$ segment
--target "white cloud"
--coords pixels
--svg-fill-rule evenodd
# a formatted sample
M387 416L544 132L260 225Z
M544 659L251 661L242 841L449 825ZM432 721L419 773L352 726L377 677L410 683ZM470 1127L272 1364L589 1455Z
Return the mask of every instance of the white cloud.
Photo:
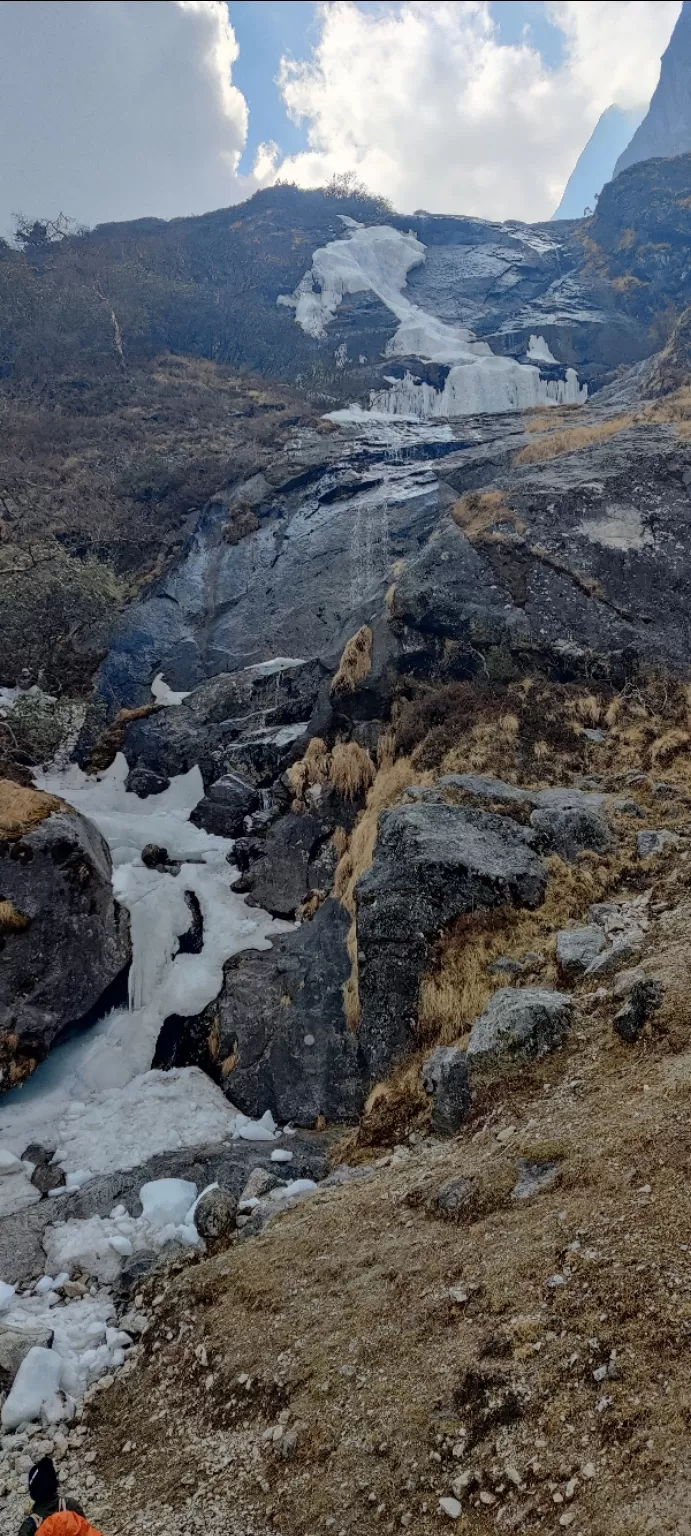
M547 218L553 212L576 159L602 111L614 100L626 106L650 96L656 82L660 58L680 9L679 0L576 0L548 6L550 18L564 33L565 57L560 68L550 68L531 44L502 45L488 4L478 0L410 0L405 4L365 12L350 0L335 0L319 7L321 34L309 61L282 60L281 89L291 117L307 123L309 149L282 161L279 174L307 186L320 185L335 172L353 169L372 190L390 197L399 209L419 208L489 217Z
M223 0L112 0L7 0L0 4L0 229L7 229L12 212L53 216L60 210L86 223L151 215L168 217L220 207L252 193L257 182L237 175L237 166L247 137L247 104L230 77L239 48Z

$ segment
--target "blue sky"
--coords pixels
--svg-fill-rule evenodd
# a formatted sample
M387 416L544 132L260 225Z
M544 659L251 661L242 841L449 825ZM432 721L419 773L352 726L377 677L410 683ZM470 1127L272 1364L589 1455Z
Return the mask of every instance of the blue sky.
M233 69L233 81L242 91L249 105L249 134L241 168L248 172L260 142L275 141L284 154L294 154L307 146L307 125L293 123L287 113L276 82L281 57L286 54L298 59L307 58L318 38L317 5L310 0L228 0L228 10L240 49L240 56ZM524 37L539 50L549 67L558 67L563 57L564 34L549 21L545 4L534 0L493 0L490 10L499 28L499 42L517 45ZM376 12L383 9L377 0L360 0L360 10Z

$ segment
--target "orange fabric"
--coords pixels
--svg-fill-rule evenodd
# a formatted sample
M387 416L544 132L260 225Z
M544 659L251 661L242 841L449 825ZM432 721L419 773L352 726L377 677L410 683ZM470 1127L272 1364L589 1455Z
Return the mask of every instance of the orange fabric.
M89 1523L87 1519L73 1511L67 1510L62 1510L46 1518L39 1524L38 1529L42 1536L103 1536L100 1532Z

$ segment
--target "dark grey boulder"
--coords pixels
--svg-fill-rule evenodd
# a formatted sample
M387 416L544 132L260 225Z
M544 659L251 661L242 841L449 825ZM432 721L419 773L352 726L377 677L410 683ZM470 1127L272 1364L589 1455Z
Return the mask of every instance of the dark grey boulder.
M660 1008L663 998L663 988L661 983L653 978L637 982L632 988L628 1002L616 1014L613 1021L614 1030L627 1044L635 1043L641 1036L646 1023L653 1012Z
M541 988L504 988L496 992L482 1014L473 1024L467 1051L471 1077L500 1075L513 1067L519 1067L560 1047L564 1042L574 1017L574 1006L571 998L563 993Z
M144 798L164 792L169 786L170 782L169 778L156 772L142 764L137 764L129 772L125 786L127 791L136 794L139 798Z
M329 1121L353 1120L362 1112L369 1077L357 1034L349 1030L344 1013L342 988L351 971L346 946L350 917L340 903L331 897L320 906L311 921L274 940L271 950L243 953L226 966L223 989L203 1015L214 1038L218 1060L231 1063L221 1083L233 1103L253 1118L270 1108L277 1120L313 1127L321 1114Z
M454 1046L440 1046L422 1066L422 1081L426 1092L433 1097L432 1118L432 1129L439 1134L446 1136L454 1135L460 1128L468 1116L471 1102L471 1096L466 1052Z
M359 987L361 1019L358 1033L372 1079L380 1078L410 1049L415 1039L419 982L430 961L430 944L442 928L460 915L502 905L538 906L543 899L548 875L533 849L535 834L509 818L476 809L424 803L404 805L381 814L373 864L356 886Z
M458 790L472 798L488 802L501 803L521 808L535 805L538 799L538 792L511 785L492 776L478 773L451 773L437 779L437 786Z
M436 1195L434 1203L436 1208L440 1215L449 1220L458 1220L471 1209L476 1190L476 1184L472 1179L463 1177L454 1177L441 1186Z
M238 773L226 773L211 784L206 794L191 813L190 820L197 826L212 834L234 838L243 832L245 818L258 808L260 801L258 790Z
M3 925L0 952L0 1091L11 1085L11 1070L23 1077L45 1057L59 1032L86 1016L127 965L131 954L128 914L114 901L111 883L111 861L108 846L98 830L81 814L65 810L52 812L18 839L0 841L0 895L19 916L15 923Z
M603 930L594 924L579 928L563 930L557 934L556 949L557 967L565 978L572 978L583 974L605 947L606 941Z
M613 838L607 822L597 807L586 803L591 799L600 802L602 797L583 795L580 800L576 798L569 800L565 793L561 803L557 798L551 803L543 800L531 814L529 823L539 832L544 846L568 862L573 862L583 850L606 852L613 846Z
M279 917L292 918L311 889L319 888L319 881L323 877L318 866L319 855L325 840L321 820L308 813L289 812L268 829L263 854L251 867L242 889L250 893L254 902Z

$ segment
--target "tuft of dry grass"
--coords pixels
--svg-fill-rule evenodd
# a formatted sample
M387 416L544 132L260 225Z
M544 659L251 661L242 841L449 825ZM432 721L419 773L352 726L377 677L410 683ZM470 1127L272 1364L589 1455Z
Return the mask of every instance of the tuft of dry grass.
M52 813L70 809L57 797L39 790L24 787L11 780L4 779L0 781L0 841L8 841L20 838Z
M318 784L325 784L329 782L330 764L330 752L324 740L319 737L313 737L309 742L303 757L289 767L287 774L287 778L298 800L303 800L308 789Z
M355 800L369 789L375 777L375 768L369 752L354 741L336 743L331 754L330 781L334 789L348 800Z
M0 902L0 930L9 931L24 931L30 924L30 918L16 908L10 900L3 898Z
M509 508L505 501L503 491L470 491L461 496L456 502L452 510L453 519L471 542L476 542L491 534L493 530L511 526L517 532L524 532L525 525L518 515Z
M338 669L331 684L331 694L336 696L354 693L371 672L373 635L369 625L363 625L357 633L349 639L344 648Z

